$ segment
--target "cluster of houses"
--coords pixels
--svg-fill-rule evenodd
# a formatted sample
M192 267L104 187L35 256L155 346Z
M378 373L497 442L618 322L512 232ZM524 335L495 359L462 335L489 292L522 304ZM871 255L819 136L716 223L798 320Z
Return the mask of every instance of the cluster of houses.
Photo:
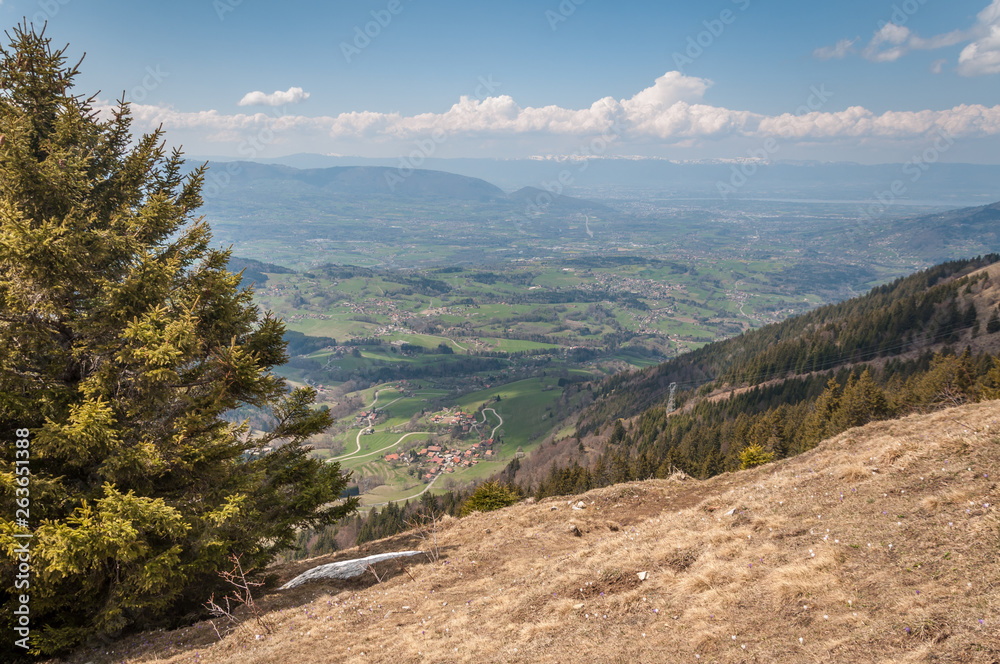
M374 425L376 421L382 414L381 409L373 409L371 410L365 411L356 416L355 425L363 427L362 431L362 435L367 435L374 434Z
M471 467L484 460L492 460L495 454L492 448L494 441L493 437L476 443L467 449L463 450L448 449L440 445L433 445L406 453L395 453L389 454L384 457L386 461L392 464L418 464L422 471L423 479L428 480L442 472L454 472L458 469Z
M434 414L430 418L430 422L434 424L441 424L447 426L457 426L464 433L468 433L472 427L478 423L472 414L459 410L453 413L446 412Z

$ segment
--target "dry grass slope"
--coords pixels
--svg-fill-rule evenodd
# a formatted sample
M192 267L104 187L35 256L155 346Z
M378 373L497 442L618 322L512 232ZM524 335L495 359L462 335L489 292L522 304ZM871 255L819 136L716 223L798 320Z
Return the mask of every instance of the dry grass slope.
M633 483L594 491L573 500L553 499L445 522L440 533L441 561L412 563L406 572L392 567L380 585L372 576L360 582L317 584L263 598L277 632L259 637L249 628L217 641L209 625L136 636L107 647L79 653L72 662L186 662L248 664L279 662L765 662L1000 663L1000 524L995 506L1000 459L1000 402L990 402L853 429L798 457L702 482L670 480ZM311 565L410 545L413 538L402 537L281 569L283 581Z

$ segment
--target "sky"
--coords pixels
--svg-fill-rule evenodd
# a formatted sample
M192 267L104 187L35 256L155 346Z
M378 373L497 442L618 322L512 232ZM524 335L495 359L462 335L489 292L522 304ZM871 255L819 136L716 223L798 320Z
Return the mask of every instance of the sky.
M266 158L302 153L410 159L468 157L519 158L549 156L691 160L753 158L884 163L921 159L1000 164L1000 0L844 0L835 3L782 0L730 0L637 2L601 0L507 0L500 2L445 0L354 0L347 2L192 0L152 3L117 0L0 0L0 11L9 29L23 19L48 25L46 34L74 60L86 53L75 92L97 95L97 107L107 109L123 96L130 103L136 132L163 126L168 144L181 146L188 155Z

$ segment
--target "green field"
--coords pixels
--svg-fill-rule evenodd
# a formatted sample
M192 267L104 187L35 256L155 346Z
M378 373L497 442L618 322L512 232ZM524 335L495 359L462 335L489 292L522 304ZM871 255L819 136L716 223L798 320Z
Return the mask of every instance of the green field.
M529 453L549 436L564 437L574 433L563 385L657 364L686 351L795 315L913 269L902 257L860 261L857 248L815 247L816 234L831 225L842 224L850 211L835 205L753 205L706 210L656 201L644 203L653 213L621 224L591 216L590 225L604 234L599 243L583 234L583 218L572 218L562 226L466 218L458 208L441 209L422 203L409 210L373 203L379 215L343 221L337 238L275 240L274 227L250 218L241 222L233 253L297 269L296 273L261 273L254 300L283 319L289 331L291 361L276 370L295 386L316 386L319 406L334 410L338 423L312 441L319 458L343 457L342 465L368 484L365 503L405 498L426 488L426 479L383 459L404 433L417 429L456 446L470 445L478 432L455 433L430 421L432 414L459 407L471 412L493 407L504 421L497 456L440 476L430 490L437 492L483 478L503 468L519 451ZM378 389L376 433L359 436L356 418L371 405ZM332 215L350 215L359 209L333 206ZM217 230L236 233L237 225L223 219ZM414 434L403 441L404 448L420 437ZM486 413L492 431L495 415Z

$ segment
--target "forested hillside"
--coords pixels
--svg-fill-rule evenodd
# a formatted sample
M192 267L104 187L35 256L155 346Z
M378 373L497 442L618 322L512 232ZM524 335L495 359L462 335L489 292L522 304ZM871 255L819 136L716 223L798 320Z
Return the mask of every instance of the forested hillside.
M582 416L579 429L580 435L595 431L618 418L631 417L664 402L671 383L677 383L681 399L692 396L697 388L707 393L713 386L731 388L756 385L773 380L916 352L941 344L952 344L981 334L989 324L1000 296L995 277L992 282L987 271L976 272L1000 260L1000 256L994 255L946 263L876 288L864 296L838 303L707 346L678 358L638 372L617 374L603 383L594 405Z
M552 464L544 474L528 465L508 475L541 497L577 492L630 480L665 477L678 470L702 478L801 453L828 437L866 423L997 397L1000 392L1000 366L994 356L1000 339L998 264L996 255L944 264L873 290L869 295L834 305L715 344L648 370L612 377L602 386L593 405L581 417L578 437L597 436L598 443L587 454L581 441L578 458ZM675 381L681 389L675 397L681 408L667 412L666 389Z

